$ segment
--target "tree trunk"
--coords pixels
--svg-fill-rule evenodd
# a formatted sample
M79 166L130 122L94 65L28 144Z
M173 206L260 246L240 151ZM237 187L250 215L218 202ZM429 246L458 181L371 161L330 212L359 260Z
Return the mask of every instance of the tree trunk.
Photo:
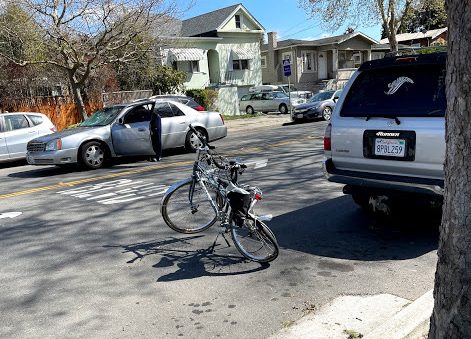
M447 0L448 26L448 47L446 89L447 97L446 138L445 181L445 192L442 222L440 230L440 236L434 294L435 302L431 323L429 338L471 338L471 63L469 57L471 50L471 0Z
M74 77L73 71L69 71L68 73L69 79L73 93L75 102L79 110L79 112L83 120L87 119L88 116L86 111L84 102L82 97L80 85L76 83L75 76Z
M390 51L396 53L398 52L398 43L396 39L396 33L391 31L388 37L389 42L390 46Z

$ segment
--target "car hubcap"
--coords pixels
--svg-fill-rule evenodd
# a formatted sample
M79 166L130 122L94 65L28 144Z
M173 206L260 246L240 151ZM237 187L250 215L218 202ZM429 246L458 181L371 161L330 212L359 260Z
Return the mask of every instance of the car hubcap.
M196 137L195 133L192 133L190 137L190 143L193 148L195 150L201 147L202 146L201 142L197 136Z
M280 111L282 114L286 113L286 107L285 106L281 106L280 109Z
M247 112L248 114L252 114L253 113L253 109L251 108L247 108Z
M86 154L86 160L90 165L95 166L100 165L103 161L104 157L104 153L99 146L92 146L87 149Z

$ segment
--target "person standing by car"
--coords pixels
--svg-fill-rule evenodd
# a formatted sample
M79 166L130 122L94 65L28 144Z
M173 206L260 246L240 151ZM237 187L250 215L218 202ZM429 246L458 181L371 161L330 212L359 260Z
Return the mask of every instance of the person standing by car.
M151 114L150 125L149 127L152 145L155 155L150 157L148 161L155 162L160 161L162 156L162 147L161 134L162 130L161 123L161 118L157 110L155 108Z

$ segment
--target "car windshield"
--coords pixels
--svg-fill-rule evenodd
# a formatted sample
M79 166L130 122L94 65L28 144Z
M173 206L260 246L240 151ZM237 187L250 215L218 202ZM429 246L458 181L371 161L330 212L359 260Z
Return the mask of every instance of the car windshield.
M420 117L427 116L444 117L446 108L445 83L446 70L444 65L410 65L398 67L392 67L385 69L375 69L362 72L354 82L346 98L340 115L348 117L389 116L394 117Z
M334 91L326 91L324 92L320 92L310 98L309 102L314 102L327 100L331 98L334 93Z
M114 121L114 120L122 109L125 107L123 106L113 106L111 107L107 107L100 110L96 112L80 124L78 125L81 127L87 127L104 126L109 124Z
M290 92L294 91L298 91L296 90L298 89L293 86L284 85L282 86L285 92L292 91Z

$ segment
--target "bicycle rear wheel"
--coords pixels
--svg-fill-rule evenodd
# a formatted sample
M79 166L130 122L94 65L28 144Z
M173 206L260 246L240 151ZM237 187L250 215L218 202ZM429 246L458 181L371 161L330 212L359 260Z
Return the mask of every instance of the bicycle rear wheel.
M175 231L182 233L190 234L200 232L205 230L212 226L217 221L217 216L204 189L198 181L194 182L194 188L191 193L193 182L189 181L184 183L163 197L161 208L161 213L166 224ZM208 191L215 204L218 204L220 198L215 190L208 187Z
M276 239L272 231L262 222L251 218L247 218L243 226L232 225L231 229L231 233L235 246L243 256L250 260L258 262L270 262L277 258L279 251L279 247Z

